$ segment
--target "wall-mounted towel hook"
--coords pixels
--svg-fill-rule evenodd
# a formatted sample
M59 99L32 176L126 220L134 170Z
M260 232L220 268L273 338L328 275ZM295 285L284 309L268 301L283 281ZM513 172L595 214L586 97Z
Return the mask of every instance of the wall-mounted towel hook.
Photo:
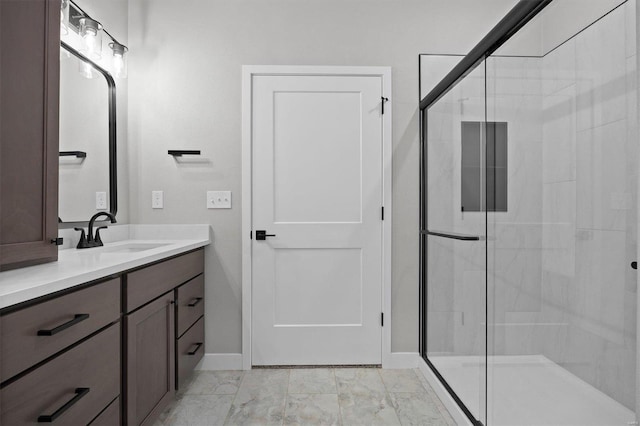
M173 156L176 157L180 157L183 155L198 155L202 154L200 150L168 150L168 154Z
M59 154L60 157L71 156L73 156L77 158L85 158L87 157L87 153L82 151L60 151Z

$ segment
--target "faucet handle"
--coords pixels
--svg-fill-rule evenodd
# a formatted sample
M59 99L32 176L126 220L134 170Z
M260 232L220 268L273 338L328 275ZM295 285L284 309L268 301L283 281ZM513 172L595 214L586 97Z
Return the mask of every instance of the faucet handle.
M81 233L80 239L77 245L77 249L79 249L88 248L89 246L88 242L86 238L85 230L82 228L75 227L74 230L82 232Z
M101 239L100 232L101 229L105 229L109 228L106 226L102 226L97 228L94 240L94 244L95 242L97 246L103 246L103 243Z

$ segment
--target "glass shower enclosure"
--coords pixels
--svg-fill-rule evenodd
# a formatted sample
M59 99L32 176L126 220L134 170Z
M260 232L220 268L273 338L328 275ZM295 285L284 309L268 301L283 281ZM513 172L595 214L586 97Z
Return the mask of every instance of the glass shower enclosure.
M421 355L472 424L495 425L636 425L639 399L637 388L637 315L638 151L636 75L636 1L572 0L536 1L519 1L506 17L421 101Z

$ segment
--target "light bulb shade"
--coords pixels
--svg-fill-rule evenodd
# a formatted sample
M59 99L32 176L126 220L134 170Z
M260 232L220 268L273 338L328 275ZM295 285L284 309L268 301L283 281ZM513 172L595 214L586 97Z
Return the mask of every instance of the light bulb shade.
M60 18L61 22L60 23L61 36L66 36L69 32L69 0L61 0L61 13Z
M127 47L114 41L109 44L109 46L113 51L112 60L112 68L114 77L119 78L126 78L128 69L126 54L128 50Z
M79 20L80 28L80 35L83 40L83 46L80 50L88 57L91 59L96 60L100 59L102 55L102 26L99 22L87 17L84 17Z

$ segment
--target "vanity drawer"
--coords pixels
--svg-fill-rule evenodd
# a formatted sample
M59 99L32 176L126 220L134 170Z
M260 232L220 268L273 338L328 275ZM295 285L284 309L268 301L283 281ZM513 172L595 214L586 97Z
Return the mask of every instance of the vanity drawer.
M200 317L204 315L204 275L200 275L176 289L177 323L177 327L176 331L178 337L182 336L187 329L197 321Z
M201 317L178 341L176 346L177 356L177 381L178 389L180 389L184 383L190 376L197 363L203 358L204 352L204 317Z
M10 425L37 425L40 416L52 416L57 418L56 423L68 425L86 425L92 420L120 394L120 323L111 326L102 332L55 358L0 390L0 404L2 405L1 424Z
M171 290L199 274L204 273L204 250L201 249L194 252L171 259L127 274L126 308L126 312L130 312L146 303Z
M119 319L121 299L120 294L120 279L117 278L67 294L2 316L0 321L1 329L1 337L0 352L2 361L0 365L2 382L6 380L105 326Z
M110 403L110 405L96 418L90 423L90 426L113 426L121 424L121 409L120 398L118 397L117 399Z

